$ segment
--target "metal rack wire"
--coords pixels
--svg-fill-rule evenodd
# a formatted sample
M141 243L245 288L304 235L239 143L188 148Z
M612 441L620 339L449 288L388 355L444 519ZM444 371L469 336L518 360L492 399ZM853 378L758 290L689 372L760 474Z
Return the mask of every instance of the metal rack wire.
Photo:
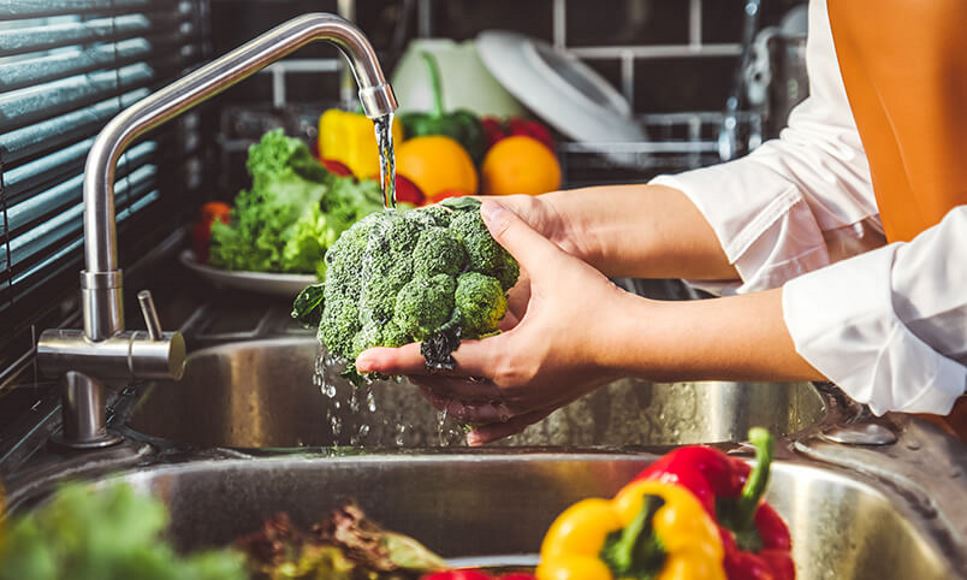
M596 184L643 181L662 173L674 173L717 163L722 160L719 141L719 134L725 114L721 112L692 112L640 115L637 119L648 137L645 141L633 143L619 143L565 142L559 144L558 150L565 182L570 187ZM742 112L737 115L739 134L745 135L750 148L754 148L761 130L763 120L761 114L753 112Z

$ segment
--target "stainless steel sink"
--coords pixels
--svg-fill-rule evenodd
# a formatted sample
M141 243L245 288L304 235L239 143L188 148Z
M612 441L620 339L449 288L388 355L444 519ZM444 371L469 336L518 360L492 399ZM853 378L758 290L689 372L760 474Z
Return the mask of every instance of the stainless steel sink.
M461 428L452 421L443 422L439 414L422 399L417 389L407 382L380 382L357 390L336 375L322 384L318 375L320 348L315 339L305 337L235 343L201 350L189 356L185 376L181 381L149 384L130 410L129 427L144 434L196 446L246 448L357 445L370 449L435 447L460 441ZM739 441L753 424L766 426L781 435L799 432L823 420L828 415L823 399L811 384L742 383L720 382L659 384L629 379L618 381L587 396L503 443L510 446L628 447Z
M256 529L264 518L283 510L304 526L326 514L343 497L354 497L377 520L394 529L414 535L446 557L534 554L549 523L567 505L586 496L610 496L651 460L647 455L523 454L500 450L487 454L401 455L208 461L136 471L118 477L163 498L171 512L171 537L183 549L225 545L239 535ZM957 570L900 496L878 488L859 478L833 469L786 461L776 464L768 498L791 526L799 578L803 580L824 579L924 580L956 577Z

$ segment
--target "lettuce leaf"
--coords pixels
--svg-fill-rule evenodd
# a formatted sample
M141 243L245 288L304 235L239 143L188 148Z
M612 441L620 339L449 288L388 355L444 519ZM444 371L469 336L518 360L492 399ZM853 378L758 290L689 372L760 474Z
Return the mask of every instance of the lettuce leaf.
M259 142L250 148L246 167L252 178L252 188L238 193L228 224L213 223L209 262L214 266L229 270L290 273L315 273L321 278L324 274L324 254L342 232L362 217L383 208L379 185L373 181L356 182L353 178L332 174L314 158L305 143L297 139L286 137L280 128L266 133Z

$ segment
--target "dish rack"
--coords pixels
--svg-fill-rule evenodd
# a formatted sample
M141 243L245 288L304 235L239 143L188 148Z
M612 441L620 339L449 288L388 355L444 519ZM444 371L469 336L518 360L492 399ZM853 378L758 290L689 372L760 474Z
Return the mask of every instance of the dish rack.
M637 143L623 142L594 143L586 142L559 142L558 149L565 186L571 188L592 185L641 182L663 173L674 173L719 163L723 160L719 145L719 137L726 115L720 111L651 114L639 115L636 119L643 127L647 140ZM754 149L761 141L763 117L760 113L744 111L738 113L736 132L748 150Z

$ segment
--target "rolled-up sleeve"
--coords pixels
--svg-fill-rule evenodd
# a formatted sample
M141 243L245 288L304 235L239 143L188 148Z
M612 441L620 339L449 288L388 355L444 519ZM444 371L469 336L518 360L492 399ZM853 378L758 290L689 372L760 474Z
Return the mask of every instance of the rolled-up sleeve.
M824 1L810 3L810 32L807 47L807 64L810 80L810 96L791 113L789 125L777 139L769 141L743 159L680 174L657 176L652 183L670 186L685 193L708 221L742 280L722 283L692 282L719 294L743 293L776 287L799 275L884 244L865 154L851 112L837 63Z
M963 289L967 276L967 205L952 209L941 223L929 229L908 243L895 243L802 276L786 284L783 291L783 310L786 323L799 354L856 400L866 404L877 414L894 411L948 414L957 398L967 390L967 292Z
M877 414L893 411L947 414L967 385L967 206L956 207L938 224L910 242L886 245L872 188L868 165L840 76L824 0L810 1L810 36L806 52L811 96L792 112L787 130L743 159L676 175L661 175L652 181L684 191L710 224L741 279L721 282L689 281L716 294L744 293L783 286L783 316L798 353L855 400L867 404Z

